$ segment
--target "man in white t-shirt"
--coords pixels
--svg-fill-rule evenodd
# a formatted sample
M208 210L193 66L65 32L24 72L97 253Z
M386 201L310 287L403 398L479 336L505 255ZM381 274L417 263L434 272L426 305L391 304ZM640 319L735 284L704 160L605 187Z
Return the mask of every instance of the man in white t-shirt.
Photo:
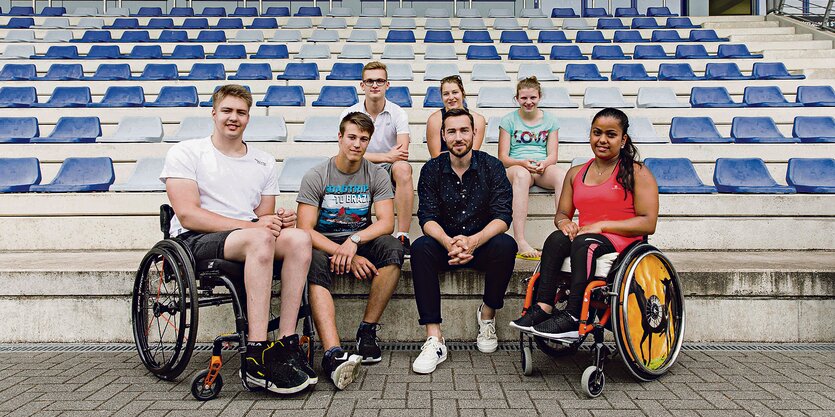
M189 246L196 260L219 258L244 263L248 336L246 351L246 378L249 385L259 386L280 394L297 393L318 381L299 345L299 337L295 332L298 314L311 260L312 243L309 233L295 227L296 214L292 210L280 208L277 212L275 196L279 194L274 156L245 144L242 138L249 119L252 96L244 87L237 85L224 85L214 93L212 114L215 132L209 137L181 142L169 149L160 179L165 182L167 194L176 214L169 232ZM281 308L278 341L267 341L274 262L281 270Z
M410 248L409 229L410 229L414 195L414 189L411 166L408 162L410 135L407 114L400 106L386 99L386 91L389 87L386 64L376 61L364 65L360 86L364 92L364 100L343 111L339 120L343 120L350 112L360 112L370 116L374 123L375 129L365 157L368 161L379 164L389 173L395 189L394 202L397 219L397 230L395 237L401 242L408 258Z

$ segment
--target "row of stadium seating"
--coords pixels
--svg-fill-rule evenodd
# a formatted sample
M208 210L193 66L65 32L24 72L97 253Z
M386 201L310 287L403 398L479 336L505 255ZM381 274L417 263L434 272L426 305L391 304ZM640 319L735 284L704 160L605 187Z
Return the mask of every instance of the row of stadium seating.
M786 177L787 186L777 184L761 158L720 158L716 160L713 179L716 187L704 185L690 161L685 158L648 158L645 162L656 178L660 193L674 193L699 194L719 192L724 193L752 193L773 194L806 193L835 193L835 159L823 158L793 158L789 160ZM164 191L164 186L158 179L164 163L164 158L145 158L138 160L132 176L125 183L114 185L115 175L111 158L105 157L77 158L73 157L64 160L55 178L48 184L41 185L40 163L37 158L0 158L0 193L43 192L142 191ZM278 181L282 192L298 191L302 177L309 168L326 158L286 158ZM577 162L582 163L587 160L579 157Z
M37 117L0 117L0 143L91 143L95 142L118 143L141 142L173 142L209 136L214 128L210 117L185 117L175 133L165 137L161 117L145 116L127 116L120 121L113 135L103 136L99 117L75 117L61 116L49 135L42 138ZM673 143L835 143L835 118L827 116L795 116L791 137L784 136L772 118L735 116L732 121L729 137L722 136L710 117L673 117L669 131L669 141ZM286 141L288 137L287 128L282 116L252 116L244 137L245 141ZM302 132L292 139L296 142L336 142L336 128L338 121L334 116L312 116L305 124ZM560 143L582 143L588 140L590 120L580 117L560 117ZM654 126L646 117L632 117L629 133L636 143L667 143L665 139L659 137ZM490 117L486 136L486 143L497 143L499 117Z

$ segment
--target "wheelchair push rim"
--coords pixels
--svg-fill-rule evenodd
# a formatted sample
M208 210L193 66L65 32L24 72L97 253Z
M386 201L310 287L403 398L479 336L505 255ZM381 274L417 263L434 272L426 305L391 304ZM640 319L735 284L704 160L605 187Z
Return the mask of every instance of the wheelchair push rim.
M677 273L668 258L651 245L645 244L633 248L625 258L625 262L620 266L613 287L616 293L611 308L613 320L612 327L618 349L625 364L631 373L638 379L644 381L654 380L664 374L675 362L680 350L683 339L685 324L684 300Z
M171 240L165 240L158 243L144 256L136 275L132 299L132 312L131 316L134 339L140 358L146 368L159 378L170 380L180 375L189 362L195 343L198 319L197 294L194 279L194 270L187 253L178 243Z

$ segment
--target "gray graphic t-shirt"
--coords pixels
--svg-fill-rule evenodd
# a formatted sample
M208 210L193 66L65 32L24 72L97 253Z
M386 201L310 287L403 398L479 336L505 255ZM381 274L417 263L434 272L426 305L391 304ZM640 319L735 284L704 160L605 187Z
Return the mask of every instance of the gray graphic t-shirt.
M359 170L352 174L345 174L337 169L334 157L310 170L303 177L296 202L319 207L319 215L315 229L330 239L339 242L371 225L371 207L375 202L393 198L393 193L388 174L383 168L364 159Z

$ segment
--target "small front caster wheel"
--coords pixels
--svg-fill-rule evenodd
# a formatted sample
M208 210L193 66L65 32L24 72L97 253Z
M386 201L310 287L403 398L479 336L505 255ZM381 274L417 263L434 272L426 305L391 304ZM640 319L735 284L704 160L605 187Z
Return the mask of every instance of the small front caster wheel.
M524 376L529 376L533 374L533 361L531 348L526 344L522 347L521 354L522 368Z
M581 380L581 384L584 391L590 398L596 398L601 394L605 385L605 377L602 370L594 366L589 366L584 370Z
M191 392L194 398L200 401L206 401L211 400L217 397L221 391L223 386L223 381L222 377L219 373L211 385L206 385L205 380L209 373L209 370L202 370L193 378L191 386Z

